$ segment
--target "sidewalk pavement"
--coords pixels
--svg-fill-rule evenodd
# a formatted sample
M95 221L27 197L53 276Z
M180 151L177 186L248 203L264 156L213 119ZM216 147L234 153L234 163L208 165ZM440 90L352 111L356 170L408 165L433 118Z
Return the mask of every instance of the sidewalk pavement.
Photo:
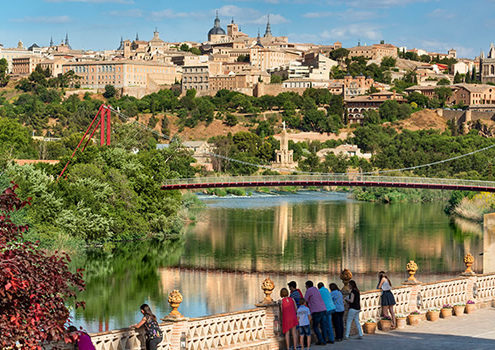
M316 350L330 349L335 350L343 349L350 350L371 350L376 349L397 350L417 350L421 349L434 350L438 349L445 350L454 350L458 349L467 350L471 349L482 350L495 350L495 308L485 308L477 310L472 314L466 314L460 317L453 316L447 319L440 319L435 322L423 321L417 326L408 326L404 329L387 332L382 332L377 330L377 334L371 335L365 334L362 339L357 339L352 337L348 340L324 346L311 345L311 349Z

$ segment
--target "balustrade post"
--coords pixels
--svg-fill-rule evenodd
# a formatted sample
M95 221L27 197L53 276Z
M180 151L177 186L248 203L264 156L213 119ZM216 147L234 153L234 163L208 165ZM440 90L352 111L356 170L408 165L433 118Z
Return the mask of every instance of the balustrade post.
M171 350L186 350L187 344L188 318L184 317L178 310L180 305L183 300L181 293L177 290L173 290L169 295L168 301L172 309L169 315L165 316L162 320L166 322L171 322L173 326L170 336L169 342Z
M271 295L275 287L273 282L268 276L263 282L261 286L262 291L265 295L264 299L260 302L255 304L255 306L260 308L264 308L266 313L265 324L265 331L266 337L269 341L269 350L277 350L283 347L283 337L281 337L281 316L279 303L275 302L271 297Z
M466 270L460 275L465 276L470 276L475 275L475 273L472 269L472 265L473 265L475 261L474 256L469 253L467 254L466 254L463 260L466 267Z
M409 278L401 284L408 285L413 285L420 284L420 282L416 279L415 275L418 269L418 265L412 260L411 259L407 265L406 264L406 269L409 275Z

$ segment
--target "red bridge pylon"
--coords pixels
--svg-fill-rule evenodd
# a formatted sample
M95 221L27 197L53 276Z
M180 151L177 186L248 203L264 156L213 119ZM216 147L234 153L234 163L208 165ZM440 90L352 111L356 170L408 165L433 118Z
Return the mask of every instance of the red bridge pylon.
M83 152L94 135L96 131L100 128L100 146L111 145L111 107L106 105L102 104L99 109L96 115L87 129L84 135L79 142L77 146L58 177L57 180L62 177L71 161L74 157L77 151L81 146L86 139L86 141L82 148L81 152Z

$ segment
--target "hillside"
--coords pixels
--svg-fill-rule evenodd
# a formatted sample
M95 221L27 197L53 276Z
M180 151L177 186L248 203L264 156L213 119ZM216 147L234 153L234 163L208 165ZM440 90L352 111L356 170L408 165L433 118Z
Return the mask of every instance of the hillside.
M433 110L422 110L412 114L409 118L399 121L393 123L389 123L385 124L391 126L397 130L401 130L405 129L413 131L433 129L437 130L444 131L448 128L447 124L447 120L439 115Z

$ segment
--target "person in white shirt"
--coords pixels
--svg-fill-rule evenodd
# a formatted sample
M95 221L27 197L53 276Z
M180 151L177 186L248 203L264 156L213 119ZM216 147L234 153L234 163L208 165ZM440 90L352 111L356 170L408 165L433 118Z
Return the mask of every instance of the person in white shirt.
M394 296L391 290L392 284L389 279L386 275L384 271L380 271L378 275L378 282L377 289L382 289L381 304L382 308L383 316L391 319L392 328L396 328L396 320L394 310L394 306L396 303Z

